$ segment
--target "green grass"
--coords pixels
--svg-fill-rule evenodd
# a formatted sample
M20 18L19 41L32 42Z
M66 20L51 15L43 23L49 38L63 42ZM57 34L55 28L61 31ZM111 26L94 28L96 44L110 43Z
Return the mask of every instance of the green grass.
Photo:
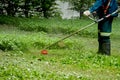
M97 41L97 29L96 25L81 32L63 41L62 45L58 45L58 44L54 45L48 49L48 54L43 56L40 52L44 47L53 43L57 41L65 36L90 23L91 23L91 21L81 20L61 20L51 19L47 20L43 19L42 21L38 19L32 20L34 19L26 19L24 20L20 20L21 23L22 21L24 26L29 23L31 22L31 26L35 27L37 25L42 26L40 25L46 26L45 31L39 31L35 30L31 31L18 28L22 24L17 24L19 25L15 27L8 25L0 25L0 43L5 50L4 51L0 50L0 80L52 80L104 80L119 80L120 78L120 55L119 57L120 51L119 52L120 47L120 43L119 42L120 38L117 36L120 36L119 21L119 19L116 19L113 25L113 33L111 37L112 45L112 54L111 56L99 55L96 53L98 44Z
M76 31L77 30L83 27L84 27L89 24L93 22L91 20L87 21L85 21L89 19L77 19L71 20L73 19L67 20L66 19L64 20L55 18L53 19L36 19L32 18L34 19L24 18L25 19L21 18L17 18L2 16L0 16L0 23L3 24L13 25L17 27L18 29L26 31L33 31L37 32L35 31L39 32L41 31L49 33L58 34L62 34L60 33L65 34L69 34ZM90 29L82 31L81 33L77 33L78 35L83 36L88 36L88 34L94 37L97 35L95 34L94 33L94 32L96 28L92 28L89 30Z
M59 50L49 50L49 54L47 55L41 55L39 49L37 52L37 50L30 53L22 54L11 53L7 52L5 53L1 52L0 59L1 60L0 65L1 70L0 73L1 77L0 75L1 80L9 80L7 79L14 80L24 80L29 79L27 80L39 79L52 80L50 79L57 80L99 80L109 80L107 79L115 80L119 80L120 76L120 57L111 56L107 56L97 55L93 53L85 51L69 50L61 50L57 49Z

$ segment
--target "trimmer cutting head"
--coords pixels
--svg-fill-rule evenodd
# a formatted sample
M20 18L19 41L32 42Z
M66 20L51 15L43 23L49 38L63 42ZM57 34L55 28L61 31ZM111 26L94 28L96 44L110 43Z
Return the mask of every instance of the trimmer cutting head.
M48 54L48 51L46 49L42 49L44 50L41 50L41 54L46 55Z

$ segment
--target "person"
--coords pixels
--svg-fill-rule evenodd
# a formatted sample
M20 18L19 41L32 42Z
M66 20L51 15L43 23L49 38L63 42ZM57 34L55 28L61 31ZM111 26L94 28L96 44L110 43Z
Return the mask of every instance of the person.
M106 55L111 55L111 47L110 36L112 28L112 26L113 18L117 16L119 14L117 13L116 13L111 16L107 18L106 18L103 20L99 22L98 23L98 46L99 44L98 49L98 53ZM105 17L107 15L112 13L118 9L118 5L116 0L96 0L92 7L90 7L90 9L83 12L84 15L88 16L92 13L96 13L98 15L99 19Z

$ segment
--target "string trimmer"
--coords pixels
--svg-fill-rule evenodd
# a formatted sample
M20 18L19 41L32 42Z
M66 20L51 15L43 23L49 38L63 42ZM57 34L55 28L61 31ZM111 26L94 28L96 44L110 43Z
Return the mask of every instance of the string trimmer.
M97 20L92 19L94 18L88 17L93 20L95 21L93 22L88 25L87 25L80 29L68 35L57 41L52 44L47 46L42 50L41 51L42 54L48 54L48 52L49 51L45 50L52 46L58 43L59 42L60 42L66 39L79 32L89 27L90 27L96 23L100 22L100 21L104 20L104 19L109 17L116 13L118 13L118 10L114 11L113 13L109 14L104 17Z

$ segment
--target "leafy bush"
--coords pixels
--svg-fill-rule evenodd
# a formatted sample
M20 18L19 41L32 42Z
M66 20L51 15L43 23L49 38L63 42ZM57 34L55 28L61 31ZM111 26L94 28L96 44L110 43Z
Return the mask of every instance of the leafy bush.
M1 39L0 40L0 49L4 51L8 51L11 50L9 51L14 50L21 50L19 51L23 50L22 51L26 49L27 49L26 44L22 42L21 42L18 40L14 38L11 38L7 36Z
M31 18L32 19L28 18L17 18L4 16L0 16L0 24L4 24L13 25L20 29L20 30L29 31L34 31L38 32L42 31L47 33L51 33L60 34L60 33L65 34L70 34L83 27L87 25L88 24L90 24L90 21L87 22L85 21L89 19L77 19L71 20L73 19L68 20L64 20L56 18L52 19L54 18L50 19L45 19ZM87 36L87 38L90 34L91 37L96 37L95 29L94 31L92 30L96 28L92 28L90 29L82 30L82 31L77 33L77 35L82 36Z
M13 25L15 26L19 24L19 22L18 18L13 17L9 16L4 16L0 15L0 24L4 24Z

